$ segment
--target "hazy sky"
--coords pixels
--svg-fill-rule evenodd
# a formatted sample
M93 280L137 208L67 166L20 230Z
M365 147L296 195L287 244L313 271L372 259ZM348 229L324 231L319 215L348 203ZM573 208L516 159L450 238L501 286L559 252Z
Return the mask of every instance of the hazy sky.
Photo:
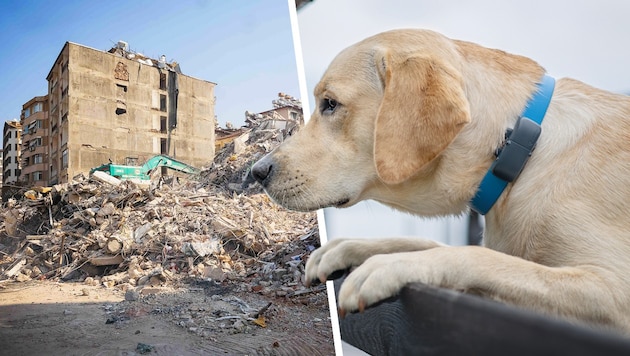
M376 33L397 28L428 28L442 33L450 37L470 41L530 57L539 62L552 76L559 77L569 76L601 88L617 92L630 93L630 48L627 44L630 33L630 0L550 0L507 1L489 0L393 0L389 1L371 0L316 0L301 10L298 14L307 83L312 97L312 88L336 53L351 44Z
M1 0L0 5L0 96L0 120L19 119L22 105L35 96L45 95L47 91L46 77L65 42L69 41L102 50L109 50L119 39L128 42L131 49L156 59L164 53L169 61L178 61L184 74L216 83L216 114L222 127L227 120L238 126L244 124L244 111L261 112L272 108L271 101L281 92L300 97L287 0L177 0L126 1L122 0L93 1L59 0Z

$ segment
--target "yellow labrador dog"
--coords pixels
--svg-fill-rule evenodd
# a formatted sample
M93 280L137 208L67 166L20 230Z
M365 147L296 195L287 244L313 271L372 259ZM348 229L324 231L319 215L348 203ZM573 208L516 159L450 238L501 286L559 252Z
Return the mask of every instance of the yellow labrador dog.
M323 281L334 272L354 267L340 289L337 303L342 313L356 311L397 294L404 285L415 282L466 291L527 308L630 332L630 99L565 78L545 87L540 83L548 79L543 68L531 59L448 38L427 30L397 30L376 35L347 48L334 59L315 89L316 109L306 127L254 165L251 172L275 201L289 209L308 211L330 206L347 207L365 199L373 199L396 209L423 216L461 215L467 212L478 195L496 188L483 186L486 176L495 175L503 187L481 212L486 214L485 246L448 247L428 240L414 239L356 240L334 239L313 253L306 266L306 279ZM520 119L532 100L542 96L543 111L539 118ZM505 150L504 171L499 172L493 168Z

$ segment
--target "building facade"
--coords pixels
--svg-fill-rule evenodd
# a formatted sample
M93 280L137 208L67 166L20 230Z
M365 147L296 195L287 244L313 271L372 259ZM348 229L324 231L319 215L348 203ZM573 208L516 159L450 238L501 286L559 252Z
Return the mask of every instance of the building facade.
M49 134L48 95L33 98L23 105L20 122L22 130L21 171L19 181L26 186L44 186L48 185L49 179Z
M183 75L177 63L167 63L164 56L157 60L148 58L128 50L127 44L121 41L108 52L97 50L70 42L66 43L55 61L47 77L48 83L49 123L50 139L48 143L49 160L48 175L50 184L66 182L79 173L87 173L92 168L111 161L117 164L140 165L153 156L159 154L167 154L194 166L201 167L211 162L214 156L215 99L214 92L215 83Z
M3 149L0 149L0 164L2 167L0 167L0 188L2 187L3 177L4 169L3 169L4 153Z
M2 174L3 182L3 188L5 187L17 185L21 167L20 162L21 142L21 125L19 121L15 120L5 122L3 130L3 176Z
M304 124L304 116L301 101L287 94L280 92L275 100L272 100L273 109L258 113L252 113L248 111L245 114L245 121L248 126L264 126L261 128L272 129L290 130L295 127Z

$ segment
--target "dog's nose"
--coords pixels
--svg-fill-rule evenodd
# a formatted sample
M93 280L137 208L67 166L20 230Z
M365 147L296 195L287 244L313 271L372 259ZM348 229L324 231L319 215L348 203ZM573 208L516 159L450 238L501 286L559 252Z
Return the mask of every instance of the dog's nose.
M260 160L256 163L254 165L251 169L251 175L261 184L270 176L273 169L273 160L269 156L265 156Z

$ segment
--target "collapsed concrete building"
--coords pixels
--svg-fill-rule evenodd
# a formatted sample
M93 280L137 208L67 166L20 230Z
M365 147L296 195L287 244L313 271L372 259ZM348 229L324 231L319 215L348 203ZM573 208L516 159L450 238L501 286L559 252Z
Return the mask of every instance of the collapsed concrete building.
M49 134L45 155L50 165L43 178L49 184L68 182L75 174L88 172L92 168L111 161L119 164L140 165L156 154L168 154L192 165L201 167L211 161L214 155L215 99L214 93L215 83L183 75L177 62L167 63L165 55L155 60L129 50L127 43L120 41L109 51L98 50L70 42L66 42L48 74Z

